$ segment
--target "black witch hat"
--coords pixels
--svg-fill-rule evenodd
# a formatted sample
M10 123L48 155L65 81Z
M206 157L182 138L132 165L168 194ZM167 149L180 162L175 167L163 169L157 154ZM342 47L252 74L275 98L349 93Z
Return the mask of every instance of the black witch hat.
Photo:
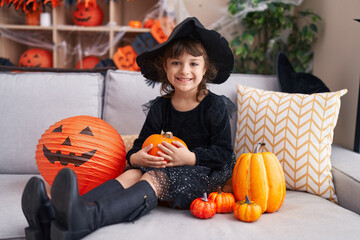
M278 81L281 88L282 92L291 93L299 93L308 94L324 92L330 92L329 88L324 84L322 80L313 75L309 73L296 73L287 57L284 53L280 52L277 57L276 64L276 69Z
M218 84L225 82L228 78L233 69L234 63L234 57L232 52L226 39L222 37L219 33L213 30L208 30L201 24L197 18L193 17L186 19L176 26L166 41L146 51L138 56L136 60L144 77L152 81L157 82L159 81L158 73L154 64L154 59L162 55L169 43L177 39L188 37L199 40L203 45L208 55L210 60L218 69L218 74L212 82Z

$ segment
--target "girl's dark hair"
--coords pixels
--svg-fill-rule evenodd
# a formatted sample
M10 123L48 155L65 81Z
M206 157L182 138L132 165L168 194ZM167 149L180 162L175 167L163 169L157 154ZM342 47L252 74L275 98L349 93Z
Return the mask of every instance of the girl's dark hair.
M207 82L211 82L217 75L218 70L216 66L212 63L211 63L209 58L204 47L200 41L192 38L186 38L176 39L167 46L161 57L155 60L154 64L158 72L159 77L160 77L159 81L161 82L161 94L166 97L171 97L175 91L173 87L168 80L166 73L164 69L164 65L167 59L174 57L176 58L181 56L185 51L192 55L196 57L203 56L205 61L205 66L207 70L201 82L198 86L198 91L196 97L199 102L199 97L202 93L207 92Z

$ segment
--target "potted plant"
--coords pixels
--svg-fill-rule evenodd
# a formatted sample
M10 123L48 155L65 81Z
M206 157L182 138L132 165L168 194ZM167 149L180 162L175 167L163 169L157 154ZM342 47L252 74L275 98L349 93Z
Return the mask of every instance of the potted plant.
M248 11L244 18L240 20L244 30L241 32L237 31L230 43L235 55L235 72L258 74L275 74L275 66L277 53L281 51L287 55L293 66L296 72L311 72L312 66L313 53L311 47L316 38L318 30L317 23L321 21L321 17L310 10L302 11L297 11L295 4L284 3L283 1L249 0L250 1L240 0L230 0L228 10L232 16L240 12L245 11L251 1L251 6L255 10L257 5L266 3L267 9L258 11Z

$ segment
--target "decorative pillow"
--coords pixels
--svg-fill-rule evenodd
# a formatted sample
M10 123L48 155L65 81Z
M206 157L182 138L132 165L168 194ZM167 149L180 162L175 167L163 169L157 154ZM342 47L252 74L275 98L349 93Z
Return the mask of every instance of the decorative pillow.
M127 153L133 146L134 141L138 138L138 135L123 135L121 136L124 142L124 145L125 147Z
M243 153L253 151L257 143L261 141L266 143L265 147L266 151L273 152L278 158L282 165L284 171L286 183L288 189L310 192L328 199L337 202L335 191L332 178L330 157L331 151L331 145L333 141L333 131L337 122L340 106L340 97L347 93L347 89L336 92L321 93L308 95L306 94L291 94L279 92L269 91L237 85L237 108L238 114L237 129L235 143L235 150L238 156Z

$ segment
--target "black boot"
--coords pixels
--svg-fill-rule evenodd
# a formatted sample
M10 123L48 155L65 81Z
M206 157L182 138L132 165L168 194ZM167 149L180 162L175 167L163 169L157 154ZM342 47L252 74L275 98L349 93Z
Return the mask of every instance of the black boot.
M111 195L112 194L116 192L124 190L124 188L121 184L120 182L115 179L112 179L107 181L95 188L82 195L81 198L86 201L93 202L91 201L95 201L105 196Z
M79 239L94 231L100 227L126 221L132 221L137 219L157 206L157 198L155 192L147 181L141 181L126 190L120 191L104 197L94 202L87 202L81 199L78 192L77 182L75 173L68 168L64 168L59 172L54 181L51 193L53 206L54 206L57 218L51 227L51 240L64 239Z
M29 225L30 226L25 228L25 233L26 239L37 240L50 240L50 227L51 223L55 218L55 213L50 201L46 193L44 182L40 179L36 177L32 177L27 183L23 192L22 199L22 209L25 216Z
M50 230L51 222L55 220L55 212L50 200L46 193L45 186L42 180L36 177L32 177L28 182L24 190L22 198L22 208L25 216L29 224L29 227L25 228L26 239L46 240L50 240ZM103 197L125 189L123 187L116 179L112 179L105 182L97 187L93 189L81 196L82 199L86 201L94 201Z

